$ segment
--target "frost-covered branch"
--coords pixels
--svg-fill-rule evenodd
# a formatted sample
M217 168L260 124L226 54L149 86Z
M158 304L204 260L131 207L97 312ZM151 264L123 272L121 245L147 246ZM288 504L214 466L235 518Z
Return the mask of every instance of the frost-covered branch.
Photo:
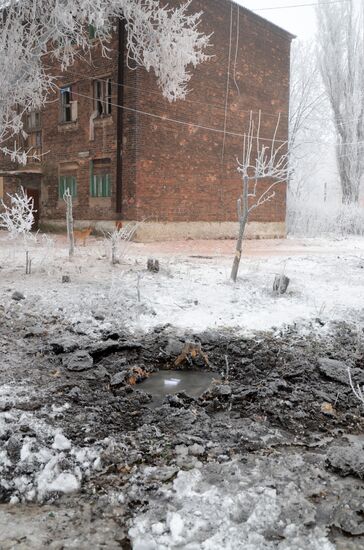
M170 101L185 97L188 83L191 77L191 69L207 59L205 51L210 38L198 31L201 13L191 13L189 0L177 8L162 7L158 0L21 0L0 0L2 11L0 19L0 149L5 153L12 152L18 162L26 162L26 153L18 149L18 145L14 143L14 136L26 137L23 126L24 114L43 107L52 88L53 76L42 63L43 54L52 54L58 61L63 71L67 69L81 50L85 52L96 46L89 38L89 24L97 31L97 43L101 45L106 56L108 41L115 29L115 23L119 18L125 22L128 57L136 64L154 72L163 95Z
M6 205L2 199L0 205L3 211L0 215L0 228L3 228L7 230L11 239L28 236L34 223L34 202L32 197L28 197L23 188L21 187L20 192L12 195L8 194L10 201L10 206Z
M140 224L128 224L123 227L119 221L114 231L106 233L106 238L111 246L111 260L112 266L120 262L120 252L119 250L122 242L124 246L121 255L124 256L125 254L127 245L131 242Z
M364 36L363 11L361 3L354 0L348 0L342 3L330 4L320 0L317 10L318 20L318 54L320 70L329 102L331 107L337 140L336 156L342 191L342 203L358 203L360 183L364 174L364 74L363 66Z
M348 368L348 375L351 388L353 393L358 400L364 405L364 386L360 387L359 383L354 386L354 385L351 374L351 370L349 366Z
M8 194L10 201L10 206L6 205L1 199L0 204L2 211L0 214L0 228L3 228L7 230L10 239L22 238L26 256L26 261L25 274L31 274L31 265L32 261L30 257L28 247L30 239L37 240L30 233L34 223L34 201L32 197L28 197L22 186L20 192L12 195Z
M238 170L242 178L242 193L237 202L239 223L239 230L231 276L232 280L236 282L241 257L243 237L250 213L270 200L275 196L274 188L280 183L287 181L289 168L288 142L277 138L281 117L278 116L273 136L268 145L264 144L269 140L260 137L261 113L259 112L257 124L256 126L251 112L250 115L248 133L244 134L242 162L238 162ZM260 181L271 182L265 189L261 190L259 185Z

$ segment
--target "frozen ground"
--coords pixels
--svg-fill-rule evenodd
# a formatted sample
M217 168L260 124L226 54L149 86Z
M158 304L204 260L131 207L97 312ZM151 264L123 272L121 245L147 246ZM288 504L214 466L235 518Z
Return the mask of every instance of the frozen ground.
M229 279L234 243L230 241L194 241L148 244L131 243L121 251L122 263L112 267L109 260L109 251L102 239L90 239L86 247L77 247L74 259L69 261L64 237L54 237L31 248L33 274L24 276L24 252L20 246L16 247L2 236L0 243L1 292L7 297L4 304L9 304L12 292L18 290L26 296L26 305L35 313L55 314L66 323L76 321L84 326L85 331L117 324L146 330L167 322L175 327L200 331L208 328L237 327L243 332L261 330L318 318L324 321L339 319L361 320L364 303L362 285L364 270L364 239L328 240L299 240L250 241L245 244L238 281L234 285ZM275 296L272 291L274 275L285 273L290 279L289 291L283 296ZM161 269L157 275L146 271L147 257L159 258ZM61 278L64 273L71 276L71 284L61 284Z
M129 244L120 264L111 267L104 241L94 238L69 261L64 236L32 246L33 274L24 275L24 251L0 236L0 550L116 548L142 550L358 550L364 547L364 454L362 409L349 387L347 368L350 364L356 382L364 384L363 304L364 239L257 241L247 242L237 285L228 280L234 245L231 241L189 241L181 243ZM198 340L209 364L200 356L188 355L178 368L209 372L213 380L200 398L181 393L167 397L156 408L143 384L133 385L133 378L151 376L159 369L172 369L187 340ZM271 290L274 274L284 272L291 280L287 295L275 296ZM153 274L145 270L148 257L159 258L161 272ZM23 293L24 299L14 300L13 292ZM70 275L70 283L62 283L62 275Z

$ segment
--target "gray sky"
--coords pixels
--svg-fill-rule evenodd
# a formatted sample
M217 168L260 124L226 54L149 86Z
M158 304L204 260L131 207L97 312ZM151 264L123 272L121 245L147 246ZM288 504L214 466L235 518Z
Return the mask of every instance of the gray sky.
M295 35L300 39L305 40L312 38L315 33L315 8L312 6L283 8L258 11L261 8L274 8L280 6L293 6L299 4L303 4L307 3L312 4L316 0L235 0L241 5L253 11L257 10L257 14L271 21Z

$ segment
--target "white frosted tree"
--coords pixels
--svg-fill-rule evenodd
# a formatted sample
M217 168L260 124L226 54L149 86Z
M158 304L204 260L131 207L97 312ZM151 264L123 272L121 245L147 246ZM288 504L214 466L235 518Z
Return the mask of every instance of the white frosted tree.
M322 145L330 133L327 129L327 118L330 114L327 109L327 101L315 56L315 44L296 41L292 44L291 52L290 99L289 128L290 170L289 187L289 194L295 200L300 199L310 192L309 186L313 174L317 172L319 164L322 163ZM326 121L323 125L323 119L326 115Z
M236 248L231 274L231 279L236 283L241 257L244 234L250 213L275 197L275 188L279 183L286 182L288 178L289 157L288 152L288 142L277 138L280 122L280 116L278 116L273 137L268 139L260 137L261 117L260 111L257 123L255 123L252 112L250 116L248 133L244 134L242 159L238 163L238 168L242 181L242 192L237 201L237 206L239 226Z
M342 192L342 203L347 204L357 203L359 198L360 183L364 173L364 34L363 5L361 0L348 0L344 2L330 3L320 0L317 10L318 26L318 53L319 65L326 92L331 106L337 138L336 157Z
M34 201L32 197L29 197L21 186L19 193L8 194L10 201L10 205L5 204L3 200L0 201L0 228L7 230L10 239L22 239L26 255L26 274L31 274L31 260L29 256L29 242L31 239L31 233L34 223Z
M18 150L14 137L23 133L23 113L42 108L47 98L47 92L51 89L54 76L40 63L44 54L51 53L57 58L63 70L70 66L80 51L86 52L96 45L89 39L89 24L97 30L97 41L102 44L105 56L107 53L107 44L118 18L125 22L128 55L136 64L154 72L163 95L170 101L185 97L192 68L207 59L205 51L210 38L198 31L201 13L193 13L190 8L191 0L173 9L161 5L160 0L21 0L0 0L1 13L0 22L0 149L19 162L26 163L26 151Z

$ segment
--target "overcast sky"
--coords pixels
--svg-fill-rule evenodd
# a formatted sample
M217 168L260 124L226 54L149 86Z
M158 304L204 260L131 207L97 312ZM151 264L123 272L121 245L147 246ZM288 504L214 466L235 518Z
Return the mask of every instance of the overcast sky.
M303 4L307 3L311 4L316 0L235 0L241 5L253 11L265 18L271 21L295 35L300 39L306 40L314 37L315 31L315 10L314 6L292 7L298 4ZM278 9L261 10L261 8L276 8ZM284 7L278 8L280 6L288 6Z

